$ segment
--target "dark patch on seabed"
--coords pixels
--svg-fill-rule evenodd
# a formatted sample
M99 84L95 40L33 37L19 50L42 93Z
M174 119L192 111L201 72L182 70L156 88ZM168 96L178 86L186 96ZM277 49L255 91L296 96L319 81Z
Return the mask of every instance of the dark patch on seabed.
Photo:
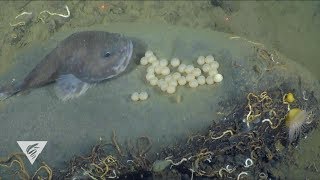
M54 179L99 179L103 177L112 178L117 177L121 179L191 179L195 178L232 179L240 178L259 179L280 179L277 168L280 162L287 162L290 166L295 160L292 155L295 146L297 146L300 138L304 136L318 126L318 121L311 121L320 117L318 103L312 92L306 92L303 97L294 97L296 101L288 103L286 99L288 95L286 92L290 92L295 95L296 89L291 89L288 83L281 85L277 88L270 89L263 92L255 93L248 93L246 97L230 98L230 100L220 102L222 109L220 113L224 115L222 119L218 122L214 121L211 126L183 139L179 143L167 147L154 154L147 154L152 144L148 137L139 137L136 142L127 142L126 147L120 147L117 142L115 133L113 134L112 143L108 144L101 142L94 147L90 153L84 156L75 156L64 170L56 170L54 174ZM293 109L298 107L303 107L314 112L308 115L309 120L305 123L304 127L295 139L289 140L288 128L286 125L288 108ZM308 99L308 105L304 102Z

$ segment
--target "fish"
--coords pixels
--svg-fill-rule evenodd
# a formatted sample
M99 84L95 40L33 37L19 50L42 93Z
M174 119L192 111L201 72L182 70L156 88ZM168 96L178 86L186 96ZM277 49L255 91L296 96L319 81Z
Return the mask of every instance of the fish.
M0 89L0 100L4 100L21 92L45 86L54 82L54 89L58 98L64 101L78 97L85 93L89 88L96 84L119 75L124 72L132 58L133 44L129 37L127 37L121 34L102 31L80 31L72 34L63 40L49 53L44 57L22 81L18 83L2 86Z

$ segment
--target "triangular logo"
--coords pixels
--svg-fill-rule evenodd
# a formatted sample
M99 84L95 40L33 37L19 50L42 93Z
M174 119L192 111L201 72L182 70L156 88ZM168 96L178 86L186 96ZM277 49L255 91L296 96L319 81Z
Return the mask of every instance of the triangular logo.
M33 164L37 158L44 148L47 142L48 141L17 141L18 144L23 152L27 157L31 164Z

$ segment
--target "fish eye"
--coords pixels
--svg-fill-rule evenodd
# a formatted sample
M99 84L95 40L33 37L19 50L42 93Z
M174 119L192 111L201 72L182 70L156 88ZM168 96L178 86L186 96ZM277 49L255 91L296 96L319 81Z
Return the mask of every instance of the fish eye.
M109 52L105 52L103 56L107 58L108 57L112 54Z

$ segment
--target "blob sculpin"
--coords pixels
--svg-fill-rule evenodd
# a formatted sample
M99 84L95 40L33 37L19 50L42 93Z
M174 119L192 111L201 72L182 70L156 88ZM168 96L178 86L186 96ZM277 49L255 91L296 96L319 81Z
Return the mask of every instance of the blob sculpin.
M132 56L133 46L131 40L124 36L119 34L97 31L86 31L82 32L74 33L58 44L56 48L52 51L26 76L22 82L14 85L5 86L0 89L0 99L3 100L19 92L29 89L43 86L49 83L57 81L54 87L58 97L63 100L67 100L79 96L85 92L91 85L113 77L119 74L125 70Z

